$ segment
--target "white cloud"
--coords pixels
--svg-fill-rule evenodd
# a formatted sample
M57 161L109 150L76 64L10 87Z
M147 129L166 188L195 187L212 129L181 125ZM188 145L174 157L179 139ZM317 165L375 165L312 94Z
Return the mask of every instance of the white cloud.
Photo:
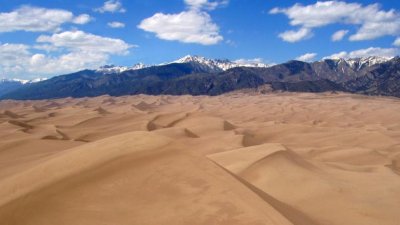
M83 24L89 22L91 17L86 14L83 14L78 16L74 16L71 12L65 10L57 9L51 9L35 7L28 6L24 6L10 12L0 13L0 32L26 31L35 32L55 31L59 30L61 25L67 23Z
M309 62L315 60L315 58L317 55L317 53L307 53L305 54L300 56L295 59L297 60L305 62Z
M400 37L396 39L393 43L393 45L400 47Z
M204 45L210 45L215 44L223 40L223 38L219 33L219 28L212 20L208 13L196 10L190 10L175 14L169 14L157 13L151 17L143 20L138 26L139 28L149 32L155 33L158 38L173 41L178 41L186 43L196 43Z
M73 23L78 24L85 24L91 21L93 19L87 14L82 14L80 15L75 18L74 17Z
M219 6L223 5L227 5L229 2L229 0L224 0L214 1L210 2L209 0L184 0L185 4L189 6L189 8L194 9L202 9L213 10Z
M260 58L256 58L252 59L239 59L232 61L238 64L262 64L264 63L264 59Z
M29 46L22 44L11 44L7 43L5 44L0 44L0 73L17 73L23 71L25 66L23 62L30 58Z
M389 57L387 58L393 57L399 54L399 49L395 48L389 48L369 47L371 48L362 49L349 52L343 51L324 58L338 59L339 58L359 58L372 56L385 57Z
M310 29L306 28L302 28L298 30L290 30L279 34L279 36L282 40L293 43L296 42L307 39L311 38L313 35L313 34Z
M157 37L164 40L175 41L186 43L195 43L205 45L211 45L216 44L223 40L223 38L219 33L219 26L213 22L211 16L204 10L213 10L219 6L228 4L229 0L216 0L212 1L208 0L184 0L184 1L188 8L188 10L173 14L156 13L151 17L142 20L138 27L139 28L149 32L155 33Z
M337 31L332 35L331 40L334 41L339 41L343 39L347 34L350 31L346 30L341 30Z
M235 41L229 39L225 41L226 44L232 46L233 47L237 47L237 45Z
M104 5L102 6L103 7L97 8L94 10L101 13L109 12L113 13L117 12L122 13L126 12L126 10L127 9L123 8L122 3L118 0L111 0L104 2Z
M125 27L125 24L121 22L113 21L115 22L111 22L107 23L108 26L112 28L121 28Z
M37 44L39 45L34 45L33 48L39 50L45 51L47 52L51 52L58 51L59 49L58 47L48 44Z
M53 57L42 54L33 54L30 58L25 69L32 74L59 74L78 71L79 70L90 68L96 68L102 65L106 64L109 57L107 54L99 54L95 52L69 52L71 53L64 54L58 57Z
M71 72L83 69L92 68L96 68L107 63L108 60L111 55L123 55L128 53L130 48L134 47L119 39L109 38L83 32L84 31L68 31L48 36L42 35L36 41L41 44L36 45L32 48L43 50L48 52L57 51L61 54L57 55L36 53L32 51L30 46L21 44L4 44L0 45L0 74L5 74L9 76L18 76L23 73L25 76L50 75L54 75Z
M400 34L400 16L396 21L384 23L376 22L371 23L367 23L363 25L362 26L356 34L350 36L349 40L353 41L372 40L381 37L389 35L393 36L398 35Z
M68 31L51 35L51 36L46 35L42 35L37 38L37 42L42 43L48 43L56 47L61 47L66 48L71 51L97 52L102 53L114 54L118 54L123 55L128 53L129 48L133 47L122 40L99 36L81 31L77 30L78 31Z
M276 65L276 63L269 61L265 60L262 58L256 58L250 59L243 58L235 60L233 62L241 66L248 67L253 67L255 66L260 67L264 67Z
M370 40L389 35L400 35L400 14L394 9L386 11L381 9L379 4L373 4L364 6L358 3L347 3L343 1L329 1L319 2L319 1L314 4L304 6L300 4L296 4L288 8L275 8L270 11L271 14L284 13L290 20L290 24L293 26L302 26L300 27L311 29L337 23L344 24L351 24L359 27L355 34L351 35L349 39L353 41Z
M325 26L329 24L340 22L350 15L357 12L361 6L356 3L349 3L337 1L329 1L319 2L319 1L314 4L305 6L301 4L296 4L291 7L287 8L275 8L270 11L271 14L275 14L282 13L288 16L290 20L290 24L293 26L301 26L311 28Z

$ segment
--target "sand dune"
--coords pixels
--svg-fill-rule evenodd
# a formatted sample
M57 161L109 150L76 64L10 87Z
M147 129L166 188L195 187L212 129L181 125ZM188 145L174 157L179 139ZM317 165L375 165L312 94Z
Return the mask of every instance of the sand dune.
M144 95L116 97L104 96L91 98L32 101L0 101L0 224L15 225L52 225L56 224L77 225L186 224L315 225L398 225L400 204L400 107L400 99L372 97L346 94L316 94L280 93L261 95L249 91L232 93L214 97L204 96L148 96Z
M1 114L3 115L14 119L18 118L22 117L21 116L11 111L7 110L6 110Z

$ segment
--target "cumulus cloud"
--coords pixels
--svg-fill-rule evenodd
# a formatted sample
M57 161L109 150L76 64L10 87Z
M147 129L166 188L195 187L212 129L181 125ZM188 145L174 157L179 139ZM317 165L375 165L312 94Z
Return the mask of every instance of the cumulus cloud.
M303 62L307 62L314 61L316 56L317 56L317 53L307 53L305 54L300 56L296 58L296 60L303 61Z
M118 12L121 13L125 13L127 9L123 8L122 3L118 0L110 0L105 2L104 2L103 6L95 9L95 11L102 13L109 12L114 13Z
M22 44L11 44L7 43L5 44L0 44L0 73L15 73L23 71L25 65L21 65L21 63L26 61L30 57L29 46Z
M350 31L346 30L341 30L337 31L332 35L331 40L334 41L339 41L343 39L347 34Z
M22 73L30 75L55 75L63 73L72 72L83 69L90 68L95 68L105 64L111 55L124 55L129 53L129 49L136 46L130 45L119 39L104 37L77 30L78 31L68 31L51 35L42 35L37 38L38 44L32 47L22 44L4 44L0 45L0 74L5 74L9 76L17 75ZM56 51L61 52L57 56L49 54L37 53L33 49L39 49L47 52Z
M219 28L212 20L209 14L205 12L196 10L190 10L175 14L169 14L157 13L151 17L143 20L138 26L139 28L149 32L155 33L158 38L171 41L178 41L186 43L196 43L204 45L213 45L223 40L223 37L219 33Z
M91 19L89 15L85 14L75 16L69 11L58 9L51 9L28 6L24 6L10 12L0 13L0 32L27 31L34 32L38 32L55 31L59 30L61 25L67 23L83 24L88 23Z
M37 43L47 43L52 45L52 46L65 48L71 51L98 52L101 53L116 54L123 55L128 53L129 48L134 47L128 44L121 39L117 39L105 37L83 32L84 31L75 30L77 31L68 31L51 35L51 36L46 35L42 35L37 38Z
M383 57L387 57L389 58L394 57L399 54L399 49L395 48L389 48L369 47L371 48L362 49L349 52L344 51L330 55L331 56L324 57L324 59L328 58L332 59L345 58L345 59L350 58L359 58L373 56Z
M218 6L227 5L229 2L229 0L210 1L208 0L184 0L185 4L190 7L188 8L195 9L202 9L213 10L217 8Z
M58 47L48 44L36 44L38 45L34 45L33 48L39 50L45 51L47 52L51 52L58 51L59 49Z
M396 39L393 43L393 45L400 47L400 37Z
M32 74L56 74L72 72L79 70L90 68L96 68L100 66L105 64L109 56L106 54L100 54L93 52L70 52L57 57L48 56L43 54L34 54L30 56L29 61L28 60L24 69L28 72Z
M138 27L139 28L149 32L155 33L157 37L164 40L175 41L186 43L195 43L205 45L211 45L216 44L223 40L223 38L219 33L219 26L213 22L211 17L205 10L213 10L219 6L228 4L229 0L217 0L213 1L205 0L184 0L184 1L188 8L188 10L173 14L156 13L151 17L142 20Z
M93 19L87 14L82 14L80 15L75 18L74 17L73 23L78 24L85 24L91 21Z
M125 24L121 22L113 21L115 22L111 22L107 23L108 26L112 28L124 28L125 26Z
M355 34L352 35L348 38L352 41L370 40L389 35L400 35L400 15L397 11L393 9L386 11L381 9L379 4L364 5L357 3L349 3L342 1L327 1L321 2L319 1L314 4L306 5L296 4L288 8L273 8L269 13L274 14L283 13L290 19L290 25L295 26L300 26L304 28L312 29L338 23L341 24L351 24L359 27Z
M291 42L292 43L307 39L311 38L313 35L313 34L310 29L306 28L302 28L298 30L290 30L279 34L279 37L283 40L287 42Z
M361 6L360 4L354 3L349 3L337 1L327 1L321 2L319 1L314 4L305 6L301 4L296 4L291 7L287 8L275 8L270 11L271 14L275 14L282 13L286 15L290 20L290 24L293 26L302 26L310 28L326 26L327 25L340 22L353 14L353 12L357 13Z

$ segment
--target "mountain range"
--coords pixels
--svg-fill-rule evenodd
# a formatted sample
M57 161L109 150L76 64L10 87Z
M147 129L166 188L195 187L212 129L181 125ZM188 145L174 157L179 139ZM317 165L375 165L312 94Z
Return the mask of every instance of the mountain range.
M204 57L187 55L179 59L172 62L159 64L160 65L146 65L142 63L138 63L130 67L123 66L107 65L103 66L96 70L97 72L104 73L121 73L130 70L137 70L155 66L161 66L171 64L181 64L188 63L194 66L201 67L202 70L206 72L213 73L220 72L237 67L256 67L265 68L270 66L270 65L255 61L256 62L249 62L242 60L235 61L233 62L229 60L225 59L209 59Z
M26 85L46 80L46 78L37 78L32 80L14 79L0 79L0 96L20 88Z
M325 59L310 63L293 60L282 64L270 65L259 63L243 63L226 60L210 59L198 56L186 56L174 62L148 66L141 64L137 64L132 67L104 66L96 70L84 70L70 74L58 76L39 82L27 82L17 85L13 82L0 82L0 99L43 99L69 97L76 97L97 96L106 94L116 96L138 94L146 94L157 95L162 94L181 95L185 94L196 95L217 95L236 90L266 86L275 91L316 92L335 91L341 91L371 95L379 95L400 97L400 57L391 58L373 57L346 59ZM1 88L6 83L10 88Z

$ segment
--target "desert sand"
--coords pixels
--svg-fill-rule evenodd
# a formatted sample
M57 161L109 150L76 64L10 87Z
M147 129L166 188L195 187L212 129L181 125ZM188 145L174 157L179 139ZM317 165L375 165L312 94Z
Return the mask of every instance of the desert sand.
M104 96L91 98L32 101L0 101L0 224L9 225L190 225L234 224L260 225L400 225L400 99L329 93L314 94L300 93L276 93L264 94L237 92L214 97L204 96L148 96L144 95L117 97Z

